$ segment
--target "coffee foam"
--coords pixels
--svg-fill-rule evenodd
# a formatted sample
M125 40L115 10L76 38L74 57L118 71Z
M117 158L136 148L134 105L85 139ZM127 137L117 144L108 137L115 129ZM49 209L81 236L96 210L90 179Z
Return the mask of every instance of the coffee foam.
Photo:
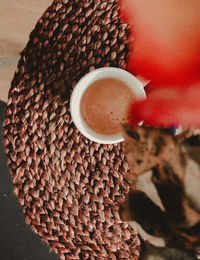
M96 81L90 85L83 95L81 102L81 113L83 118L88 126L94 131L101 134L108 135L112 135L121 132L121 124L126 123L127 111L130 102L134 99L134 95L130 88L123 82L119 80L111 78L105 78Z

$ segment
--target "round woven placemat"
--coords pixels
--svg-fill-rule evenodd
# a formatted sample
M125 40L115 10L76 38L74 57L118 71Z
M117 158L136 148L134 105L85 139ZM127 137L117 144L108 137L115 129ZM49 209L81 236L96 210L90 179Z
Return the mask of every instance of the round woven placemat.
M124 200L125 194L130 188L123 178L124 173L128 171L129 167L123 151L123 144L103 145L90 141L79 133L72 122L69 109L69 100L71 92L77 81L88 72L97 68L105 66L114 66L126 69L126 61L128 50L127 40L128 34L127 26L119 20L119 7L116 1L112 0L103 1L97 0L82 1L78 0L55 0L40 19L30 36L29 42L23 51L10 89L4 126L5 147L8 158L8 162L14 185L14 191L22 206L26 221L37 234L57 253L64 259L137 259L139 245L139 241L135 231L126 224L121 222L118 211L120 202Z

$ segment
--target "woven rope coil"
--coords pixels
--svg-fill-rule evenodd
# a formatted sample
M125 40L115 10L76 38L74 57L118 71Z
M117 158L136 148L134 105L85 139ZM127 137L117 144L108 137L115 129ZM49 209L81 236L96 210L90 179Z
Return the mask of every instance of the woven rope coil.
M5 147L8 158L8 162L14 185L14 191L22 206L26 221L41 238L46 243L63 259L138 259L139 240L134 230L126 224L121 222L118 211L119 205L124 199L129 187L123 178L124 173L128 171L129 167L123 151L123 144L103 145L90 141L79 133L72 122L69 109L69 100L72 89L80 78L90 71L103 66L113 66L125 69L128 50L127 40L128 36L127 25L120 22L118 4L113 0L106 1L94 0L87 1L73 0L55 0L40 19L30 36L29 42L21 54L21 58L10 89L4 126L4 133Z

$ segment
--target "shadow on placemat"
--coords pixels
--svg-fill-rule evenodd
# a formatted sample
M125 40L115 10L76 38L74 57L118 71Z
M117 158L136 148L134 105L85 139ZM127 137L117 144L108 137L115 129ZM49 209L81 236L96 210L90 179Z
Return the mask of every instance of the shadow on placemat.
M13 192L13 187L11 179L7 165L7 159L4 151L3 142L3 121L5 108L6 104L0 100L0 259L5 260L9 260L13 259L18 260L55 260L60 258L54 254L49 252L49 248L44 244L41 241L40 237L36 235L31 231L30 227L26 224L21 207L18 202L16 197Z

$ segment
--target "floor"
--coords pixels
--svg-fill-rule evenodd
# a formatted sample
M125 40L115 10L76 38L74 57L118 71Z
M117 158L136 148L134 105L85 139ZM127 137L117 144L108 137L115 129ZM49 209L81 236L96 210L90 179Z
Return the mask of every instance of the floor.
M50 4L51 4L52 0L36 0L32 1L26 0L0 0L0 15L1 19L0 28L0 100L7 102L8 93L10 86L12 80L17 66L17 62L19 58L19 55L25 46L28 40L30 32L33 30L37 21Z
M25 222L24 216L16 197L13 192L13 187L12 182L7 165L7 159L4 151L3 140L3 120L9 88L15 72L20 53L26 45L30 33L34 27L38 19L47 8L51 4L52 0L36 0L32 1L28 0L0 0L0 15L1 19L0 28L0 210L0 259L10 260L14 259L19 260L57 260L60 258L51 252L49 248L41 241L40 237L33 233L30 227Z
M7 165L7 160L3 145L3 120L6 103L1 101L0 102L0 260L5 260L59 260L60 258L52 252L50 250L41 240L39 236L37 236L25 222L24 216L22 211L21 206L18 202L16 197L13 192L13 186L10 174Z

